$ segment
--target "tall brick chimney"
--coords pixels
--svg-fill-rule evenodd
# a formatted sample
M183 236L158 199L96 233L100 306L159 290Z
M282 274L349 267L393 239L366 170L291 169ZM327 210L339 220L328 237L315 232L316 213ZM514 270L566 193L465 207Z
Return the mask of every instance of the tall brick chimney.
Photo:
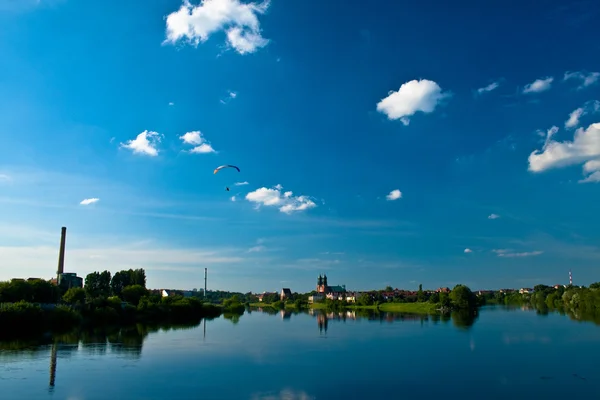
M61 230L61 237L59 255L58 265L57 276L57 281L59 278L60 274L64 273L64 261L65 251L66 231L67 227L62 227Z

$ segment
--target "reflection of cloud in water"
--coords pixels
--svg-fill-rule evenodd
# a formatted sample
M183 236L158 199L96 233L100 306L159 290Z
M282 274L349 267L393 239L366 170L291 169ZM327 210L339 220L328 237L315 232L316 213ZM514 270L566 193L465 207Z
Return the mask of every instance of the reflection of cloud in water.
M292 389L284 389L277 393L261 393L252 395L252 400L313 400L316 398L312 396L303 391L296 391Z
M475 343L473 337L472 339L471 337L469 346L472 352L473 351L475 350Z
M523 334L525 335L515 336L508 336L506 333L503 338L504 343L508 345L512 344L527 343L537 342L547 344L551 342L550 338L546 336L537 337L534 333Z

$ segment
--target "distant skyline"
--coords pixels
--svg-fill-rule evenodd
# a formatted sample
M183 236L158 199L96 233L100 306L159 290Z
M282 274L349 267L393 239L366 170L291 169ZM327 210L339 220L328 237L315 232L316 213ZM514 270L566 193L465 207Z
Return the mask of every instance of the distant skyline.
M498 0L483 3L467 0L448 8L437 3L346 1L342 9L337 2L276 0L251 3L237 0L104 2L102 7L71 0L0 2L0 19L4 34L0 39L0 257L0 279L55 276L61 227L67 226L65 270L84 276L93 271L145 268L150 288L202 289L204 268L209 267L209 289L262 292L288 287L301 293L312 290L320 273L326 273L331 283L355 290L451 286L462 283L479 290L568 283L569 268L577 285L600 281L600 213L600 57L596 40L600 3L551 0L540 5L526 3L510 7ZM212 174L222 164L240 167Z

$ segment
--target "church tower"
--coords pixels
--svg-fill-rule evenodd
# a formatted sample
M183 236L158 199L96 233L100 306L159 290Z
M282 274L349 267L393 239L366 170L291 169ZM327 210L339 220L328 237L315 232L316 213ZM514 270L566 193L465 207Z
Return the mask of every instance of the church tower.
M323 277L320 275L319 274L317 285L317 290L316 288L317 293L322 293L323 291L322 292L323 281Z

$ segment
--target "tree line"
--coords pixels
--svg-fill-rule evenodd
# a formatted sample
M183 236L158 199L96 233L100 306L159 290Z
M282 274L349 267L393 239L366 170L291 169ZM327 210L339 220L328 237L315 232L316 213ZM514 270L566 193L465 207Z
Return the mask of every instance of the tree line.
M84 288L70 288L63 293L62 288L43 280L30 280L14 279L9 282L0 282L0 336L11 335L24 335L30 333L37 333L44 330L71 329L78 325L91 326L120 325L140 322L163 323L199 323L201 318L218 316L223 312L221 308L203 302L197 298L185 298L179 295L165 297L152 293L146 287L146 275L143 269L117 271L112 277L110 271L92 272L86 276ZM230 304L238 312L237 304Z

